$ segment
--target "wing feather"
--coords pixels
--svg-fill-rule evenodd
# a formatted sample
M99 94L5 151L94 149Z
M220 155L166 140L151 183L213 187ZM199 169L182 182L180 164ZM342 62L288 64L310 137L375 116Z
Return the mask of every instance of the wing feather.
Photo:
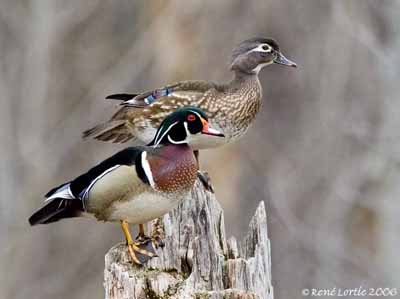
M167 97L174 97L178 92L180 97L185 97L186 93L189 100L194 93L199 95L216 86L214 84L209 82L203 81L184 81L169 85L150 91L145 92L137 95L132 98L121 103L123 106L139 108L143 108L152 104L155 102Z
M131 147L124 149L90 169L89 171L83 174L70 182L70 189L73 195L77 198L82 198L83 194L87 194L87 189L91 186L103 176L109 172L112 171L121 165L125 165L130 166L134 165L137 157L142 151L142 147Z
M110 120L84 132L82 137L86 138L90 137L96 139L110 142L123 143L133 139L134 144L147 143L152 140L139 132L144 132L148 133L151 128L156 129L168 114L177 109L186 106L199 106L205 99L209 93L219 89L219 87L213 83L205 81L184 81L168 85L161 88L139 94L116 94L106 97L120 100L129 99L121 103L122 107L112 116Z

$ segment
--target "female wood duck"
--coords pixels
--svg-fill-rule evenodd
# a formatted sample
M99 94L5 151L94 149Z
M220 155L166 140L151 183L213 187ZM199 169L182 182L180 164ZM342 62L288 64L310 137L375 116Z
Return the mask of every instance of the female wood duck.
M128 147L102 162L80 176L49 191L46 195L46 205L32 215L29 219L31 225L52 223L61 219L81 216L88 213L94 215L98 220L109 221L120 221L127 242L129 254L133 262L142 264L155 255L156 240L145 236L143 223L159 217L168 212L187 196L196 179L198 168L191 144L196 142L224 138L221 132L209 127L208 119L202 110L194 107L185 107L177 110L168 116L161 124L149 146ZM128 223L139 224L139 235L137 239L133 240L129 231Z
M204 141L192 145L195 150L218 146L234 140L242 136L246 131L260 109L262 94L262 89L258 77L260 70L264 67L271 64L277 64L296 67L295 63L289 60L282 54L276 41L268 38L253 38L242 42L234 49L230 68L234 75L232 81L226 84L219 84L203 81L183 81L150 91L139 94L114 94L107 97L107 99L113 99L122 100L123 107L108 121L82 133L84 138L91 137L99 140L120 143L131 140L146 144L150 142L163 118L170 113L183 106L195 106L201 108L209 117L210 125L223 132L225 138L220 140Z
M201 108L209 118L211 124L224 133L225 139L220 141L225 143L242 136L255 117L261 106L262 89L257 75L263 67L272 64L278 64L295 67L297 65L283 56L275 40L264 38L254 38L242 42L234 49L230 69L235 73L232 81L226 84L219 84L203 81L183 81L150 91L139 94L116 94L108 96L107 99L113 99L122 100L123 107L108 121L84 132L82 136L118 143L123 143L131 139L137 139L146 145L151 141L162 120L170 113L183 106L195 106ZM194 149L208 148L209 144L193 144Z

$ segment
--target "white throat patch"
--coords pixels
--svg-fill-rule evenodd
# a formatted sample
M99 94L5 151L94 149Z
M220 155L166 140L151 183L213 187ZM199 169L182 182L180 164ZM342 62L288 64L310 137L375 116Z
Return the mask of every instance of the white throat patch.
M261 70L262 68L273 63L273 61L270 61L272 62L260 64L251 71L255 72L257 75Z

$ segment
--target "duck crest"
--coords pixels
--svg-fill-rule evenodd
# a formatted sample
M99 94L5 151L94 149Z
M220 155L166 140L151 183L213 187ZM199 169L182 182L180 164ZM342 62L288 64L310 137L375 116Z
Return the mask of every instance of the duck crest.
M154 183L154 188L159 191L168 193L185 192L189 191L192 187L197 177L198 166L192 149L187 144L181 144L179 145L171 145L155 148L152 153L148 157L148 161Z

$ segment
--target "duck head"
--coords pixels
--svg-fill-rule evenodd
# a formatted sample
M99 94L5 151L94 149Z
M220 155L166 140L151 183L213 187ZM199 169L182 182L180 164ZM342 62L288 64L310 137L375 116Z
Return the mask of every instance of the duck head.
M252 38L242 42L233 50L231 66L230 67L232 71L241 72L247 74L258 74L263 67L273 64L278 64L293 67L297 67L296 63L286 58L282 53L276 41L270 38Z
M200 109L195 107L185 107L177 110L166 117L161 124L153 140L149 145L154 146L173 144L188 144L194 149L208 148L210 147L217 146L225 136L222 132L213 128L209 125L208 119L204 112Z

